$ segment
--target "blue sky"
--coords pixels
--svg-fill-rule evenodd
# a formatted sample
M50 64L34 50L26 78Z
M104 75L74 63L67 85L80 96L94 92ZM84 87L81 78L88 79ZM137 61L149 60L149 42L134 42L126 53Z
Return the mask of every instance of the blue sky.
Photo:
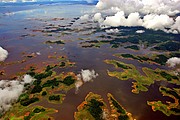
M86 2L98 1L96 0L0 0L0 2L4 1L8 2L9 1L15 1L13 2L18 1L18 2L21 1L88 1Z

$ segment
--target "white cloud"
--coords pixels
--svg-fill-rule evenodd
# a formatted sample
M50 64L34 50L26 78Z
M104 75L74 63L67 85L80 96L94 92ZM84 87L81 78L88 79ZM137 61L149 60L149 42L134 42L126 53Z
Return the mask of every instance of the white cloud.
M12 104L16 102L19 97L23 92L25 89L24 85L27 83L32 83L34 81L34 77L33 79L30 75L24 75L22 79L23 80L0 80L0 113L3 113L7 111L12 105Z
M179 31L180 33L180 16L178 16L175 21L175 23L171 26L171 30Z
M83 81L78 79L75 83L75 93L77 94L79 90L79 88L83 85Z
M180 58L176 57L171 57L173 58L168 59L166 63L171 67L176 67L174 66L180 65Z
M93 18L94 21L101 23L104 21L103 17L102 17L101 13L96 13Z
M99 1L96 6L98 9L103 10L108 10L108 9L112 11L113 11L113 10L117 12L117 10L120 11L125 11L125 13L129 13L128 14L132 12L137 12L137 10L142 8L142 5L140 1L138 0L99 0Z
M8 51L4 49L0 46L0 61L4 61L6 59L8 55Z
M77 75L77 81L75 83L75 89L76 89L75 93L77 93L79 89L84 83L92 81L92 80L98 76L98 74L93 70L84 70L82 69L80 74Z
M97 20L102 28L105 26L105 28L107 27L111 27L111 26L115 27L122 26L129 26L127 27L140 26L147 28L145 29L161 30L165 32L170 33L178 34L180 31L180 17L178 16L175 20L167 15L163 14L160 15L156 14L150 14L146 15L143 17L141 17L139 13L135 12L136 13L130 13L126 18L124 11L119 11L121 12L117 12L115 15L111 16L107 16L103 21L102 15L98 13L97 13L93 16L97 15L101 17L95 17L98 18ZM93 17L94 20L96 18L94 17Z
M94 70L81 70L81 73L79 77L82 81L83 80L84 83L91 81L92 79L97 77L98 76L97 72L96 74Z
M103 25L110 26L118 27L119 26L141 26L143 21L140 19L140 17L139 13L132 13L126 18L124 13L122 10L121 12L117 12L114 16L110 16L106 17L106 18L103 23Z
M143 30L137 30L136 33L140 34L146 32Z
M180 10L180 0L99 0L99 1L96 6L97 8L102 10L103 9L116 9L116 11L118 7L119 11L123 11L127 14L134 12L138 12L142 14L156 13L157 14L164 14L173 15L179 12Z
M180 17L177 17L174 21L174 18L169 16L174 16L175 14L180 13L180 0L99 0L99 1L96 6L101 12L101 13L105 13L106 16L108 14L112 16L107 16L104 21L100 22L100 26L103 28L110 26L118 27L119 26L130 26L128 27L136 26L140 26L144 27L148 29L159 30L163 30L164 32L178 34L180 31Z
M106 33L119 33L119 31L116 27L116 29L113 29L105 30Z
M174 24L174 20L167 15L153 15L152 14L144 16L143 22L144 21L142 26L146 27L145 28L157 30L166 30L164 29L169 28Z
M82 16L81 15L80 20L86 21L84 20L89 20L90 18L91 17L87 14L86 14Z

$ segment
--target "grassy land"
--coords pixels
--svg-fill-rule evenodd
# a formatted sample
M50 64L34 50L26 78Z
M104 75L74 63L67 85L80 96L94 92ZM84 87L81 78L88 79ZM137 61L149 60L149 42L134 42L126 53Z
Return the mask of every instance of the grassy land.
M140 50L140 47L136 45L133 45L124 47L126 49L139 50Z
M117 115L118 119L119 120L133 120L132 115L132 114L127 112L125 109L126 108L122 108L124 107L119 103L117 101L110 93L107 94L109 102L111 109L111 116L112 118L117 119L117 118L114 118L115 115L116 117Z
M115 68L121 68L123 70L122 72L118 71L108 71L108 75L112 77L116 77L121 80L127 80L132 79L136 81L131 83L133 83L132 88L133 86L132 92L135 93L139 93L141 91L148 91L148 85L149 87L152 83L153 85L155 81L162 81L160 80L166 81L166 82L175 84L180 85L179 77L175 76L167 71L158 69L154 70L144 67L143 66L142 71L146 74L144 75L143 75L138 71L134 65L130 64L126 64L122 62L114 60L106 60L104 61L108 64L111 64L115 66Z
M179 57L180 53L178 52L179 53L174 53L162 54L156 55L158 54L154 54L150 56L144 55L139 55L125 54L115 54L114 56L125 59L139 60L137 61L141 62L152 63L150 64L155 63L161 65L165 65L168 59L172 57Z
M49 41L51 40L44 42L47 44L65 44L62 40L54 41Z
M148 101L147 104L151 106L152 106L152 110L155 111L160 111L167 115L167 116L174 115L180 115L180 88L173 88L173 89L165 87L160 87L159 90L163 95L163 96L167 96L173 99L174 99L175 102L174 103L170 102L166 102L166 104L165 104L161 101L151 101L153 102Z
M180 42L174 41L169 41L164 43L163 43L153 48L153 50L164 51L179 51L180 49Z
M104 102L103 101L103 100L100 95L95 94L93 93L89 93L86 97L84 102L79 105L77 109L78 109L78 112L75 112L75 120L85 120L83 119L92 120L100 120L102 115L103 109L104 108L106 107Z
M18 104L14 105L14 108L9 111L3 119L4 120L50 120L48 119L53 120L53 118L48 115L58 112L55 109L51 108L45 108L42 106L27 107L21 106ZM14 111L14 109L19 109L16 111Z
M52 114L56 112L56 110L52 108L44 108L43 106L39 107L33 103L41 102L42 98L46 98L50 104L61 104L65 98L65 94L56 94L53 92L60 91L67 91L71 89L75 86L74 84L77 79L74 73L73 72L63 73L57 75L54 69L57 68L67 67L71 67L74 63L68 62L70 61L65 58L61 58L63 59L58 59L60 60L60 64L52 65L48 65L42 70L44 71L37 71L35 68L31 67L30 68L25 74L29 74L30 75L36 79L31 85L25 85L26 89L24 93L20 95L18 100L17 101L10 110L5 113L2 117L2 119L9 120L23 120L21 119L28 120L39 120L41 119L46 120L53 119L48 114ZM62 62L64 62L64 63L62 67Z
M125 110L114 98L109 92L108 95L108 99L110 106L110 111L107 107L107 106L101 96L97 94L90 92L86 97L84 102L81 103L78 107L78 112L75 112L74 116L75 118L75 120L100 120L104 119L113 120L133 120L132 115Z

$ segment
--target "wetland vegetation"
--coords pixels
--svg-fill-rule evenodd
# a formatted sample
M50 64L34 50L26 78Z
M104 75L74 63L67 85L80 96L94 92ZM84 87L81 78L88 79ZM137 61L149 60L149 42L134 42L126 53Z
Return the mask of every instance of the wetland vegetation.
M84 102L83 102L77 107L78 111L74 113L75 120L82 120L86 119L97 120L109 119L126 120L133 120L132 115L132 114L127 112L121 105L121 104L117 102L115 98L109 93L107 94L108 100L109 103L105 103L101 96L97 94L90 92L86 97ZM107 104L111 105L110 106L110 109L108 109Z

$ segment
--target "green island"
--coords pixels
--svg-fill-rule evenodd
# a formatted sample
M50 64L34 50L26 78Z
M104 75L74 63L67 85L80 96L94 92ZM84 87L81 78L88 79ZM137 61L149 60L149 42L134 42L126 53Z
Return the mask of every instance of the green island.
M174 103L168 101L167 100L165 105L162 101L150 101L152 102L148 101L147 104L151 106L152 106L152 110L155 111L160 111L167 115L167 116L174 115L180 115L180 88L174 88L160 87L159 90L162 94L164 96L170 97L170 98L174 99Z
M147 31L142 34L133 34L139 29L140 29L144 30L144 29L144 28L135 27L131 27L131 31L126 32L129 28L130 27L125 27L121 26L122 27L117 27L115 28L122 29L124 30L119 34L115 35L115 36L111 42L109 43L112 44L118 44L127 43L138 44L142 44L146 47L154 46L155 45L164 43L168 41L178 41L178 37L173 36L170 34L164 34L163 31L157 30L159 31L155 31L148 29L147 29L144 31ZM113 28L107 28L110 29L116 29L112 27Z
M112 47L110 48L116 48L123 47L126 49L139 50L139 46L137 45L143 45L145 49L146 48L151 47L153 48L150 50L160 51L179 51L180 48L179 47L180 45L178 37L174 36L170 34L164 34L163 31L157 30L159 31L147 30L147 29L145 30L146 32L142 34L133 34L139 29L143 29L145 28L131 27L129 31L129 27L125 27L121 26L122 27L111 27L103 30L115 29L117 29L115 28L123 30L122 29L124 30L119 33L115 34L104 34L98 35L96 36L97 40L93 40L81 42L80 45L83 45L81 46L86 48L93 47L99 47L104 44L108 44ZM99 30L95 31L98 32L99 32ZM126 45L128 44L129 46ZM126 32L127 31L129 32Z
M169 41L158 45L151 50L165 51L179 51L180 49L180 42L174 41Z
M100 48L100 46L104 43L101 41L96 40L92 40L90 41L80 42L81 47L86 48L92 48L93 47Z
M62 103L65 97L65 95L63 94L52 94L54 95L49 95L48 100L49 103L60 104Z
M46 41L45 44L65 44L62 40L58 40L56 41L48 40L50 41Z
M138 60L138 61L143 63L144 62L151 63L151 64L153 63L161 65L165 65L168 59L172 57L176 57L180 56L180 53L176 53L162 54L152 54L151 56L145 55L135 55L129 54L123 53L125 54L115 54L114 56L125 59Z
M121 104L117 102L117 100L112 96L113 95L109 93L107 94L111 110L111 116L113 119L117 119L118 117L118 120L133 120L132 114L126 111L125 108L123 108Z
M136 45L132 45L124 47L126 49L139 50L140 50L140 47Z
M108 108L106 104L100 95L90 92L86 97L84 102L83 102L77 107L78 111L74 113L74 116L75 120L107 120L105 119L112 120L133 120L132 115L132 114L127 112L114 98L109 92L107 95L110 107L110 111Z
M41 119L46 120L51 120L54 119L48 115L52 114L58 112L58 111L52 108L46 108L42 106L38 106L38 102L39 104L42 100L46 100L51 104L62 104L62 103L66 96L66 92L75 87L74 83L77 79L76 75L72 72L63 73L57 74L54 70L55 68L70 67L71 67L75 64L68 60L64 56L62 59L62 57L58 59L60 63L56 64L50 64L45 67L42 71L40 71L35 68L31 66L28 71L23 74L27 74L31 76L36 79L33 83L24 85L26 91L20 95L18 99L9 110L4 114L0 115L0 117L4 120L37 120ZM63 94L56 94L54 93L58 91L67 91Z
M6 114L7 115L3 117L3 120L38 120L36 119L40 120L38 119L45 120L53 120L53 119L50 115L55 113L58 112L58 111L52 108L45 108L42 106L36 106L30 107L20 106L18 103L14 105L12 110L11 108ZM14 110L17 109L16 111Z
M136 80L132 82L132 92L137 94L138 93L141 91L148 91L148 85L149 87L152 83L153 85L155 81L160 81L162 80L173 84L180 85L179 77L174 75L171 73L165 70L158 69L158 68L154 70L151 69L146 67L143 67L142 70L143 71L145 75L143 75L137 70L135 66L131 64L127 64L119 61L113 60L105 60L105 63L114 65L116 69L120 68L124 71L114 71L112 72L108 70L108 75L112 77L115 77L121 80L127 80L131 79Z
M64 26L60 27L55 26L51 27L46 27L41 31L44 33L59 33L63 31L63 32L67 31L65 32L70 31L72 30L69 28L64 28Z

